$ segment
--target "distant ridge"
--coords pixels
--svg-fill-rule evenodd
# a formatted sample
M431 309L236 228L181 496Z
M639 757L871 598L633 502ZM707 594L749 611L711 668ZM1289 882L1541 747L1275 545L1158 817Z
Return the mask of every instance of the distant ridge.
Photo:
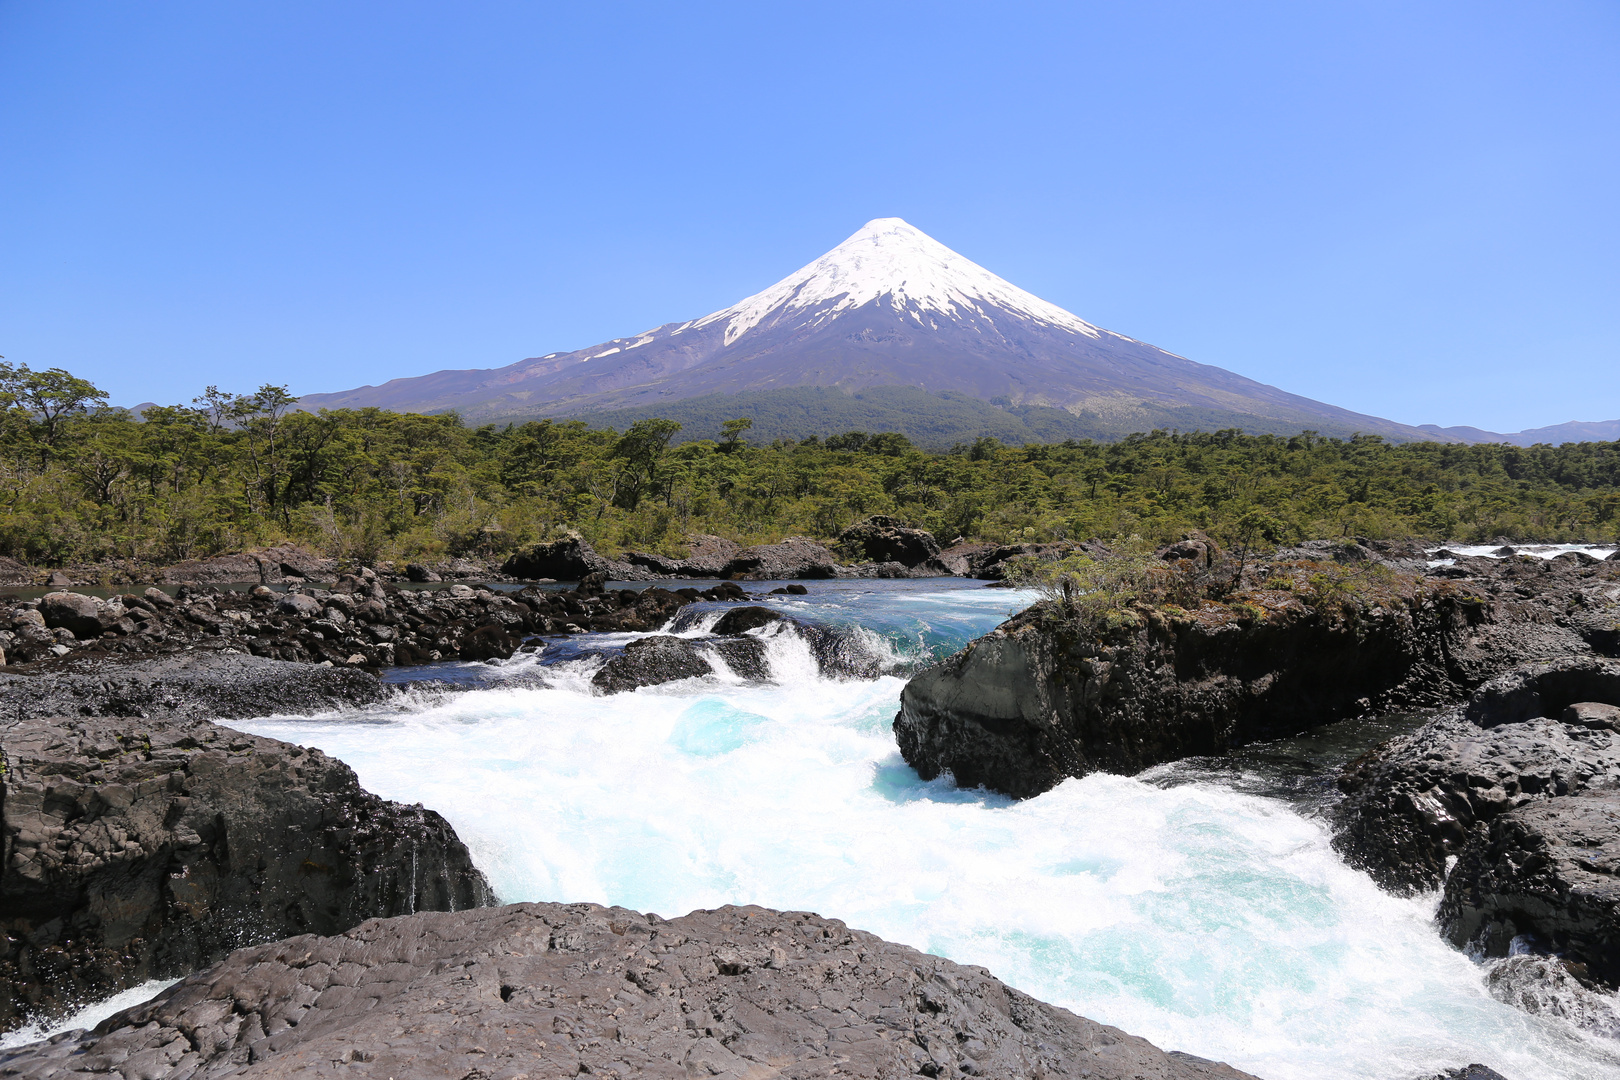
M1596 422L1571 421L1566 423L1505 434L1492 432L1472 427L1442 427L1435 425L1420 425L1421 430L1436 436L1472 443L1507 443L1526 447L1538 444L1556 445L1573 442L1604 441L1620 440L1620 420Z
M896 217L870 221L836 248L763 291L710 315L570 352L548 354L496 369L450 370L301 399L305 409L376 406L414 412L458 411L471 422L539 417L669 415L674 403L818 388L867 397L882 388L970 398L1001 409L1058 410L1077 419L1072 427L1106 437L1163 426L1228 427L1291 433L1310 428L1333 436L1362 432L1405 441L1446 436L1304 398L1101 328L996 276Z

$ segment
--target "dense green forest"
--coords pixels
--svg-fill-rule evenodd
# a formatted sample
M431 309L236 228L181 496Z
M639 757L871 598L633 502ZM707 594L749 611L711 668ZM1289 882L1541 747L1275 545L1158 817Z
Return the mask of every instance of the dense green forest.
M190 404L146 409L139 417L104 405L106 394L67 372L0 364L0 554L41 566L120 560L163 562L290 539L363 562L458 555L496 556L572 528L605 551L636 548L678 555L684 534L706 531L753 543L793 534L829 538L863 515L890 512L949 539L1046 540L1131 534L1160 539L1197 526L1224 540L1273 541L1336 536L1612 540L1620 531L1620 443L1531 447L1384 442L1379 438L1152 432L1105 443L1080 440L1009 447L988 436L943 452L922 452L904 434L858 432L750 445L749 422L740 418L680 444L675 420L642 420L619 432L572 420L467 427L456 415L397 414L373 409L306 414L282 386L236 396L211 387Z

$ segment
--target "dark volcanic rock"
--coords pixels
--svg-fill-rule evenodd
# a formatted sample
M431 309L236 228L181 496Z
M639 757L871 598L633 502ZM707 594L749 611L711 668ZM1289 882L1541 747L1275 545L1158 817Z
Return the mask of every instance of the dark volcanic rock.
M1286 609L1271 619L1215 624L1145 615L1100 638L1047 617L1044 606L1025 612L957 654L910 679L893 726L904 758L927 779L949 769L962 786L984 785L1021 798L1041 794L1066 778L1100 770L1129 773L1184 756L1218 753L1249 741L1291 734L1327 721L1405 704L1441 704L1453 682L1442 641L1447 627L1468 621L1467 609L1427 598L1345 619L1302 608Z
M53 592L45 595L40 601L38 609L48 628L64 628L81 640L97 638L124 613L120 604L113 615L112 606L86 595L67 592Z
M1356 603L1306 602L1298 584L1286 590L1266 586L1273 571L1304 580L1321 564L1288 561L1258 568L1239 609L1205 600L1197 610L1137 604L1105 624L1083 628L1044 604L1019 615L954 656L914 676L903 692L894 730L904 758L927 779L949 770L963 786L980 785L1020 797L1039 794L1066 778L1101 769L1128 773L1180 757L1218 753L1247 742L1290 735L1335 719L1455 703L1492 676L1527 662L1592 655L1599 642L1594 629L1620 619L1620 589L1610 569L1539 565L1492 567L1488 579L1446 582L1383 571L1388 580Z
M592 573L601 572L609 579L626 580L627 567L600 555L587 542L577 537L566 537L552 542L539 544L527 551L514 554L501 566L501 573L522 580L552 579L577 581ZM646 576L632 573L632 577Z
M876 562L897 562L909 568L919 566L941 555L940 545L932 534L924 530L906 527L901 519L883 515L873 515L855 523L840 533L837 539L840 547L861 559Z
M4 875L0 879L0 1023L12 1027L28 1012L51 1012L150 978L183 975L244 945L305 932L337 933L371 917L466 907L492 902L488 886L449 825L434 812L387 802L361 789L351 768L318 752L198 721L27 717L9 726L4 741L3 834Z
M592 684L607 693L623 692L641 687L710 674L712 669L689 640L669 635L658 635L631 641L620 654L611 658L592 678Z
M1228 1066L1161 1051L1148 1042L1028 997L978 968L961 966L819 917L750 907L698 912L673 920L592 905L526 904L370 922L336 937L307 936L244 950L88 1032L72 1032L0 1055L0 1074L26 1078L158 1075L183 1080L240 1075L266 1078L341 1074L407 1080L578 1076L705 1077L752 1080L822 1077L1090 1077L1096 1080L1189 1080L1246 1076Z
M1607 726L1555 719L1573 704L1598 699L1620 700L1620 664L1599 659L1533 666L1501 677L1482 687L1467 705L1447 710L1410 735L1392 740L1347 767L1338 783L1346 798L1335 810L1335 847L1386 888L1407 891L1434 889L1443 882L1447 857L1458 855L1473 837L1487 838L1492 819L1528 804L1620 783L1620 733Z
M1620 791L1604 790L1534 801L1494 817L1485 833L1473 835L1448 878L1438 918L1447 937L1459 947L1470 946L1489 957L1507 957L1516 937L1539 952L1556 954L1569 963L1582 965L1590 978L1612 988L1620 984Z
M193 651L146 662L98 665L87 671L24 675L0 675L0 718L13 719L68 715L145 717L165 719L236 719L282 713L313 713L338 707L370 705L385 699L390 693L375 676L360 670L272 660L246 655Z
M772 609L758 606L746 606L727 611L713 627L711 632L717 635L734 635L782 620L786 617L782 613Z

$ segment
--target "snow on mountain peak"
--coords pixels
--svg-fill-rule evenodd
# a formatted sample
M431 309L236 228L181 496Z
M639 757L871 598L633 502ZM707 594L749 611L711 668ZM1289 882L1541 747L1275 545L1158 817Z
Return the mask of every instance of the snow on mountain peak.
M775 314L806 311L811 326L881 298L921 322L923 313L935 313L950 318L979 317L993 321L996 313L1009 312L1038 323L1094 338L1100 330L1069 312L1023 290L956 253L898 217L873 219L828 253L765 290L688 325L697 328L726 320L725 345L730 345L742 335Z

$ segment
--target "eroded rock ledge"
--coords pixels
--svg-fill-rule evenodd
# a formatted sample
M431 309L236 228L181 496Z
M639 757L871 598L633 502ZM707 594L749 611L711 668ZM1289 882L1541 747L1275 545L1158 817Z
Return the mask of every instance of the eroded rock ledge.
M352 768L322 753L191 719L39 717L25 713L4 730L0 847L0 1028L13 1026L26 1014L50 1014L148 979L187 974L243 945L309 932L336 933L370 918L433 909L461 909L494 902L488 885L448 823L433 811L386 801L361 788Z
M514 1080L578 1075L764 1080L807 1077L1090 1077L1094 1080L1190 1080L1247 1076L1223 1064L1161 1050L1141 1039L1032 999L977 968L957 965L811 914L729 907L670 920L596 905L524 904L476 911L373 921L335 937L304 936L243 951L88 1032L74 1032L0 1056L0 1077L161 1076L176 1080L211 1077L370 1076L409 1080Z
M1490 677L1527 662L1593 654L1613 646L1605 635L1620 617L1620 585L1606 564L1527 560L1473 560L1466 580L1441 580L1396 572L1355 607L1317 600L1269 584L1284 572L1301 579L1313 572L1308 564L1280 562L1223 604L1205 601L1197 610L1139 605L1106 627L1077 626L1044 604L1031 608L908 682L893 726L904 758L927 780L949 770L963 786L983 785L1017 797L1034 797L1070 777L1101 770L1128 774L1180 757L1218 753L1249 742L1291 735L1337 719L1455 703Z

